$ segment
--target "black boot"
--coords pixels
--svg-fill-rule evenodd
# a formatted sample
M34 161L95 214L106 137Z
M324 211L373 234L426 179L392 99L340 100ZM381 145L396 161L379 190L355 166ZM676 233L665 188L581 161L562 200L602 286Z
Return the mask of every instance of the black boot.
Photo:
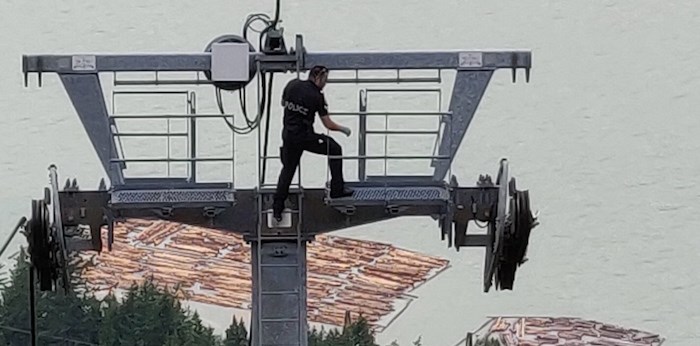
M282 203L274 203L273 206L273 217L278 223L282 221L282 214L284 207L284 202Z
M341 198L350 197L354 194L354 190L350 188L344 187L342 188L331 189L330 194L330 198Z

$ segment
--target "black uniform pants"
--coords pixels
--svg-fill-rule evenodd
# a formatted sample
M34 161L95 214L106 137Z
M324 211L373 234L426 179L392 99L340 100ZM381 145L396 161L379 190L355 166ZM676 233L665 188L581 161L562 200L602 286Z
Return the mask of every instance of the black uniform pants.
M290 186L304 151L308 151L317 154L334 156L338 156L342 155L342 147L332 138L322 134L315 134L302 140L285 140L281 150L281 159L283 166L278 179L277 188L274 198L273 207L275 211L279 211L283 210L285 201L288 196ZM331 176L331 191L341 191L344 186L342 159L330 158L328 163L330 168Z

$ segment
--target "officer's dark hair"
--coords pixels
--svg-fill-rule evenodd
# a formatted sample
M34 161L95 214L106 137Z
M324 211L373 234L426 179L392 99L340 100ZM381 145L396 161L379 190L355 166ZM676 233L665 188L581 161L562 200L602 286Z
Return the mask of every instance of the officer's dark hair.
M316 65L311 68L309 72L309 79L312 79L324 74L328 73L328 69L324 66L320 65Z

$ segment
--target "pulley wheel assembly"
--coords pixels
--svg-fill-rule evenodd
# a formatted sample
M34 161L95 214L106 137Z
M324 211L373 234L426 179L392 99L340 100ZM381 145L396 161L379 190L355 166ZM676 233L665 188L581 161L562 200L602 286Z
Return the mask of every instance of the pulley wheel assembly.
M527 248L531 231L536 225L536 221L531 212L529 196L529 191L517 191L515 178L512 178L509 183L510 196L509 200L510 208L509 216L506 222L505 229L503 236L503 246L498 261L496 276L496 288L512 290L517 268L526 261Z
M30 220L28 220L26 229L28 242L28 250L32 267L35 269L41 291L52 291L59 286L59 280L64 290L69 290L70 278L66 265L66 260L63 256L62 244L60 241L56 226L52 225L51 216L49 209L49 198L41 200L32 200L32 215Z
M517 190L515 178L509 178L507 161L503 160L501 164L496 184L499 190L495 214L496 218L489 226L486 266L485 271L484 291L488 291L492 284L494 276L496 289L503 290L512 290L514 284L517 268L525 262L528 244L531 231L538 223L531 210L528 190L522 191Z
M29 246L28 248L31 262L36 271L39 282L39 287L41 291L49 291L53 289L53 284L56 280L57 276L54 254L51 250L52 246L50 226L50 218L46 200L32 200L32 215L30 220L28 221L27 234Z

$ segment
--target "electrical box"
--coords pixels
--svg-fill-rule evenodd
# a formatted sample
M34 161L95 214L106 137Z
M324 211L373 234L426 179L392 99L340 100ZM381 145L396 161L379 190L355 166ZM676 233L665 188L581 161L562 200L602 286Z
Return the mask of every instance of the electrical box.
M214 43L211 48L211 76L212 81L223 82L247 82L249 79L250 68L249 61L249 47L248 43Z

